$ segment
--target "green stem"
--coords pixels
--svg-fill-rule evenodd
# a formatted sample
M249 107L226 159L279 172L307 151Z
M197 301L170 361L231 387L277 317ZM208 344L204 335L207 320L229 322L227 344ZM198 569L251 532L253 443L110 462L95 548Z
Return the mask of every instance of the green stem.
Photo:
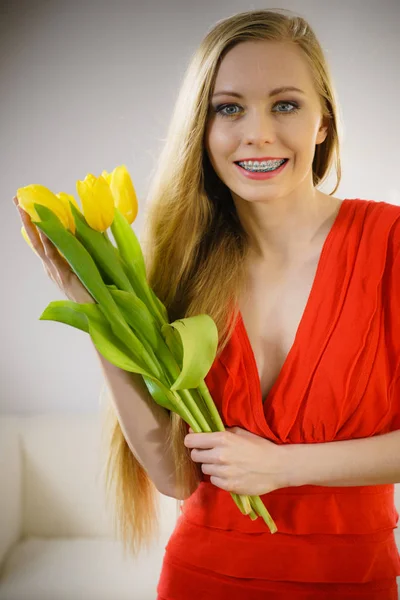
M263 503L259 496L250 496L250 502L253 508L259 516L261 516L269 528L272 534L277 531L277 527Z
M196 388L199 392L202 397L205 404L213 420L218 431L225 431L225 427L213 400L211 396L207 386L204 380L202 380L197 388Z
M236 493L231 492L231 495L236 504L242 513L242 514L246 515L250 513L248 511L253 512L251 508L249 503L248 496L236 494ZM246 501L247 498L247 503Z
M187 407L185 403L181 398L178 392L174 391L169 391L168 396L173 407L175 412L186 422L187 422L194 431L202 430L190 411Z
M211 431L217 431L216 426L208 410L207 406L206 406L202 397L197 388L193 388L195 389L190 389L190 392L196 403L199 407L205 419L206 419Z

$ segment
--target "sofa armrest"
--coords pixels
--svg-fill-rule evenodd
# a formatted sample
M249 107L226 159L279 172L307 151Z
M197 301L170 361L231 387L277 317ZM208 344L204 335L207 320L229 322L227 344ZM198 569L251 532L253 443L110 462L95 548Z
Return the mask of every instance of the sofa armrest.
M22 456L20 446L19 420L17 416L0 415L0 567L8 551L20 538L22 506L21 507L22 497Z

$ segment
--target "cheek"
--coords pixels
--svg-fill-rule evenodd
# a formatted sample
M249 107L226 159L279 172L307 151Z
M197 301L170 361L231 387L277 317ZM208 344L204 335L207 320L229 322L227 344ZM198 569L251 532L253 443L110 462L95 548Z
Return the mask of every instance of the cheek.
M309 120L303 120L299 119L287 130L288 138L292 140L293 146L297 147L303 150L308 146L312 147L317 133L314 123Z
M238 136L232 129L220 124L214 123L209 132L208 139L208 143L211 153L217 158L230 153L236 148L238 141Z

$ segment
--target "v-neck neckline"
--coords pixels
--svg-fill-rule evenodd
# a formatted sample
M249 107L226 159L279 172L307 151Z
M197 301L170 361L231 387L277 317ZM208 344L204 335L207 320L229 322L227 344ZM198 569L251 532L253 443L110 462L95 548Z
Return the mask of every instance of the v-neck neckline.
M319 291L319 284L325 265L325 260L327 253L331 246L340 222L344 214L347 207L352 201L344 198L339 207L339 210L324 242L322 247L315 274L308 298L296 332L294 340L278 375L270 390L264 399L262 397L261 382L256 361L255 356L243 319L241 311L239 309L238 319L238 323L243 335L242 338L245 342L253 371L250 375L254 383L254 390L258 392L256 406L261 409L261 414L264 414L264 408L274 395L279 387L281 383L297 349L308 314L312 309L316 296Z

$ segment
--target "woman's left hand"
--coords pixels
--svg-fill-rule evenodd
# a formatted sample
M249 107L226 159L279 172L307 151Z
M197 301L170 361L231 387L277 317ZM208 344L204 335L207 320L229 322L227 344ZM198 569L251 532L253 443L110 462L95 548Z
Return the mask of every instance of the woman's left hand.
M192 448L191 455L192 461L201 463L201 469L204 474L210 475L210 482L220 488L237 494L252 495L262 495L281 488L290 486L288 473L289 467L287 456L289 445L279 445L239 427L233 427L219 432L193 433L193 429L189 428L190 433L185 436L185 444L188 448Z

